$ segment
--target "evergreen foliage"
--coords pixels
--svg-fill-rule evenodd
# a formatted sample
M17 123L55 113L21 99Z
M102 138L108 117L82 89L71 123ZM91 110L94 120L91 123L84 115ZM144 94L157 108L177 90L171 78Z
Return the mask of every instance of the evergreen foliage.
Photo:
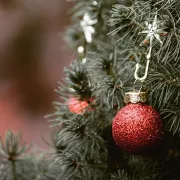
M65 33L68 44L76 51L79 47L83 48L83 52L77 52L76 60L71 63L70 67L65 69L66 77L64 82L60 82L58 90L61 100L55 103L55 112L49 116L52 126L56 128L53 139L55 151L51 159L38 161L24 156L28 148L21 143L21 138L11 133L7 133L6 146L1 143L0 153L1 159L1 177L10 180L24 179L61 180L172 180L176 180L180 179L180 174L179 170L180 164L180 66L180 0L101 0L97 1L91 0L73 0L74 6L71 11L72 17L72 24ZM164 125L164 139L158 149L151 149L148 153L132 155L122 151L115 143L112 137L111 128L112 121L118 110L124 106L124 93L133 89L134 85L134 79L135 63L141 64L141 71L139 75L143 74L146 63L147 50L149 47L149 41L144 41L146 34L139 33L147 29L146 22L152 23L157 12L158 28L163 29L165 33L160 35L161 43L156 39L153 43L153 47L148 76L146 81L142 84L143 88L149 92L149 103L157 109L161 114ZM92 35L93 39L91 43L87 43L84 33L80 24L85 13L98 22L92 25L96 32ZM78 100L88 102L89 105L84 112L80 114L71 112L68 107L69 99L75 96ZM138 87L142 85L139 82Z

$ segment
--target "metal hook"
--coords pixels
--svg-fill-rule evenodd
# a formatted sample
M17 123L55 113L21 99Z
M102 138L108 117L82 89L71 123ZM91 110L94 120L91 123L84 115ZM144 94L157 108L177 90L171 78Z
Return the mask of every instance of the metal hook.
M147 77L148 73L149 66L152 50L152 39L150 39L150 44L149 51L146 57L147 59L145 71L145 73L143 77L139 77L138 74L138 72L141 67L142 66L138 63L137 62L136 67L135 71L134 76L137 82L138 79L140 82L144 82Z
M137 62L136 67L135 71L134 76L136 80L137 82L137 80L141 82L144 82L147 77L148 73L149 66L150 60L151 59L147 59L146 68L145 67L145 72L144 76L140 77L138 75L139 70L141 67L142 66L138 63Z

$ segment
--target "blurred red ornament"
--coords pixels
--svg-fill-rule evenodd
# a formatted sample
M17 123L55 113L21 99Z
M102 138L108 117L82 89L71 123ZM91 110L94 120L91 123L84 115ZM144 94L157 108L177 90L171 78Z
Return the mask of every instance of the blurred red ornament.
M146 104L139 102L137 103L130 103L120 110L114 119L112 125L112 131L113 137L117 145L121 147L124 150L131 153L138 153L142 152L146 149L148 149L159 142L161 140L163 132L162 129L162 121L159 114L157 112L154 108Z
M68 104L69 110L74 113L79 114L83 114L86 110L89 105L87 102L88 101L82 101L74 97L73 97L69 99Z

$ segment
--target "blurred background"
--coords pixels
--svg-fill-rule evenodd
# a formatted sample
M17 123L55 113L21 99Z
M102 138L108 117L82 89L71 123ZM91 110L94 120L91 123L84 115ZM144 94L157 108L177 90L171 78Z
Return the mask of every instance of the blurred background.
M43 140L43 138L50 142L50 131L49 124L44 117L46 115L53 112L52 102L58 99L57 95L54 91L57 87L57 82L65 76L63 72L64 66L68 66L72 58L71 53L63 39L63 35L62 34L69 21L68 16L68 12L69 4L63 0L0 0L0 136L4 137L6 131L10 130L17 131L21 131L26 142L31 142L38 145L41 148L46 148L47 144Z

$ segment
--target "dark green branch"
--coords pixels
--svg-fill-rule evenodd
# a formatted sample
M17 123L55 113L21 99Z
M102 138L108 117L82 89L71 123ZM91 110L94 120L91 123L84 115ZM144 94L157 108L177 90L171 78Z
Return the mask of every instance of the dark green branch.
M12 159L11 161L12 165L13 177L14 180L17 180L16 171L16 164L15 160Z

